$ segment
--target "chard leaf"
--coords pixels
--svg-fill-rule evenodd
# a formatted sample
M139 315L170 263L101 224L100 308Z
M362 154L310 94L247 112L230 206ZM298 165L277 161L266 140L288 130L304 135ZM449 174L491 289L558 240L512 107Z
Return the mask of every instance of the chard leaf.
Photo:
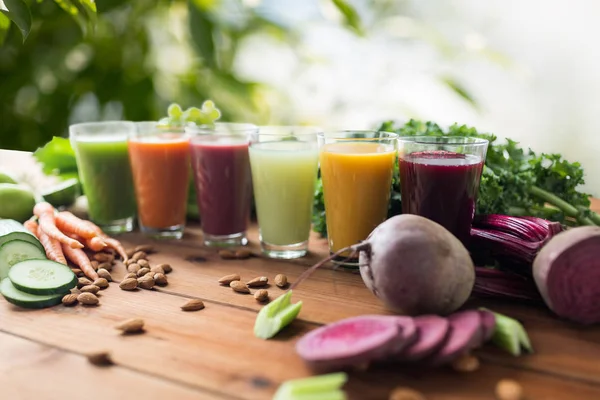
M39 148L34 152L34 156L43 166L43 172L47 174L64 174L77 172L77 165L74 152L68 139L60 137L53 137L53 139L41 148Z

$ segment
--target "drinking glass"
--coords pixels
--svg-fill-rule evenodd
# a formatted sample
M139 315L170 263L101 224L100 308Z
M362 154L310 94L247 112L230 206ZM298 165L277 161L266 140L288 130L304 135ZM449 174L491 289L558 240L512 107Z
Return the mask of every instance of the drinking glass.
M318 135L320 151L320 164L324 195L327 229L330 251L334 253L365 240L375 227L386 219L389 205L393 170L397 155L397 134L377 131L341 131L343 132L323 133ZM351 251L341 253L337 259L338 263L350 267L358 267L358 257L349 258Z
M313 127L279 126L259 127L259 132L252 137L249 150L255 201L262 252L270 258L291 259L306 256L311 226L314 193L318 170L318 155L317 134L320 129Z
M195 126L186 128L186 132L192 133L190 146L192 166L197 193L197 198L205 246L238 246L247 244L247 229L249 225L252 193L252 183L248 149L250 136L256 133L258 128L251 124L227 123L218 123L211 126Z
M476 200L488 145L488 140L468 137L427 136L399 137L399 164L402 204L402 212L422 216L435 221L447 229L466 245L470 236L470 230L476 207Z
M129 140L129 153L137 202L138 218L140 229L144 234L158 238L168 238L181 239L185 225L189 177L190 152L189 147L189 135L180 127L161 126L156 122L140 122L136 124L137 131Z
M130 231L133 229L136 212L136 203L128 152L128 138L136 132L135 123L128 121L106 121L74 124L69 127L71 145L75 152L79 175L83 189L88 201L89 217L107 233L111 234Z

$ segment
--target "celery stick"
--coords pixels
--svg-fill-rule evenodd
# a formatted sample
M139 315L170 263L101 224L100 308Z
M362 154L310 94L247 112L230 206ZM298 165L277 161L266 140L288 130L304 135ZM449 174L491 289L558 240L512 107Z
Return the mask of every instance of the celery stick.
M290 290L260 310L257 316L254 328L254 333L257 338L268 339L272 337L294 320L300 311L302 304L301 300L295 304L291 304L291 299L292 291Z
M492 338L492 342L499 347L505 350L514 356L519 356L523 347L528 352L534 352L529 338L523 326L517 320L495 312L492 312L496 319L496 327Z
M284 382L277 391L273 400L346 400L346 395L340 388L347 382L347 373L332 373L324 375L294 380Z

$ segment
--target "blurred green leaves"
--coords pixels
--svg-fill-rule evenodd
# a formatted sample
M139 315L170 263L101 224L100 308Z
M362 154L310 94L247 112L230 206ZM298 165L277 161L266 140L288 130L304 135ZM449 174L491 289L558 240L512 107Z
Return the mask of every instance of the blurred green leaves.
M351 29L357 34L364 35L364 31L361 23L361 19L355 8L345 0L332 0L333 3L338 10L343 16L345 25Z
M213 34L214 25L209 17L208 10L206 6L206 1L196 0L188 0L189 26L192 40L207 67L212 68L216 68L215 45Z
M77 172L77 166L74 152L70 143L69 139L58 137L53 137L51 141L47 143L44 147L37 149L34 153L34 157L42 164L44 173L49 174L61 174Z
M6 16L18 27L21 32L24 42L30 33L32 21L31 13L27 4L22 0L3 0L6 10L0 9L0 11ZM3 25L0 23L0 27Z

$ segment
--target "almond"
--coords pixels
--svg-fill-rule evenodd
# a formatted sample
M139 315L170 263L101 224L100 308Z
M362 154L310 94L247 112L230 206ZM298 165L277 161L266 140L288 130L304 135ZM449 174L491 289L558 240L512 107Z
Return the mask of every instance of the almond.
M162 264L157 265L157 267L161 267L164 271L165 274L167 274L173 271L171 264L164 263Z
M288 279L286 275L282 274L277 274L274 279L275 285L281 288L283 288L287 286L288 284Z
M144 276L145 275L150 272L150 269L148 268L140 268L137 272L137 276L140 277Z
M99 265L99 262L96 260L94 259L90 261L91 266L92 266L96 271Z
M132 278L137 280L137 274L135 273L129 273L125 275L123 279L127 279Z
M111 271L113 267L113 264L110 262L105 262L98 265L98 269L104 269L108 271Z
M131 258L129 258L123 263L127 266L128 266L137 262L138 261Z
M99 277L102 278L103 278L108 282L112 282L112 276L109 271L104 268L99 268L97 272Z
M496 396L498 400L519 400L523 399L523 389L521 385L516 381L509 379L501 379L497 384L495 390Z
M425 396L419 392L415 390L408 388L399 387L399 388L394 389L390 395L389 400L426 400Z
M101 289L104 289L108 287L109 285L108 280L104 278L100 277L101 278L96 279L93 284Z
M81 303L85 305L96 305L99 303L99 299L95 295L95 294L87 292L88 293L82 293L78 295L77 300Z
M230 286L234 291L239 293L250 294L250 291L248 287L240 281L236 280L237 281L232 281L230 284Z
M452 363L452 367L455 371L460 372L473 372L479 369L480 363L478 358L472 355L467 354L462 356L457 359Z
M145 252L141 251L136 251L138 252L134 253L131 259L135 262L138 260L143 259L147 259L147 255Z
M250 287L254 288L255 287L262 287L267 285L268 283L268 278L264 276L260 276L262 277L257 277L247 282L247 286Z
M137 279L133 278L127 278L122 281L119 285L119 286L122 290L126 290L131 291L136 289L138 285L138 283Z
M75 294L71 293L66 295L62 298L62 304L66 306L72 306L74 305L79 301L77 300L78 294Z
M114 260L114 256L111 254L102 252L98 252L93 255L93 259L97 261L98 262L102 262L102 263L106 262L110 262Z
M235 259L236 257L235 253L233 251L229 250L220 250L218 253L221 258L224 259Z
M106 351L97 351L99 352L95 352L87 354L87 358L90 363L94 365L101 366L107 366L112 365L114 364L111 358L109 353Z
M263 289L259 289L261 290L257 290L254 294L254 297L257 301L262 302L264 302L268 300L269 299L269 295L267 290Z
M148 289L148 290L153 288L155 284L155 282L152 276L146 275L137 279L138 285L140 287L144 289Z
M83 277L84 275L81 269L75 268L73 268L72 271L77 277Z
M139 245L135 247L134 252L144 252L147 254L154 253L154 248L152 245L148 244L143 244L145 245Z
M145 259L141 259L137 261L137 264L141 266L139 267L146 268L150 268L150 266L149 262Z
M78 282L77 286L80 288L84 286L85 286L93 284L93 282L87 278L85 277L80 277L79 279L78 277Z
M127 271L131 273L137 273L141 268L139 264L135 263L132 263L127 266Z
M88 293L97 294L100 289L99 287L93 284L89 285L87 285L80 288L80 291L83 293Z
M123 334L129 334L142 332L144 327L144 319L134 318L122 322L114 327L116 329L122 331Z
M151 271L155 273L158 273L165 274L165 272L162 266L161 265L158 265L151 267L150 270Z
M235 253L235 258L240 259L246 259L250 257L251 257L252 254L250 250L246 249L240 249L242 250L237 250Z
M218 281L219 283L223 285L227 285L229 286L231 282L236 281L240 281L241 277L237 274L231 274L221 277Z
M196 311L205 308L203 301L198 299L191 299L182 306L181 305L181 309L184 311Z
M155 274L154 274L153 278L156 284L157 285L161 286L165 286L169 283L168 282L166 275L161 273L157 273Z

